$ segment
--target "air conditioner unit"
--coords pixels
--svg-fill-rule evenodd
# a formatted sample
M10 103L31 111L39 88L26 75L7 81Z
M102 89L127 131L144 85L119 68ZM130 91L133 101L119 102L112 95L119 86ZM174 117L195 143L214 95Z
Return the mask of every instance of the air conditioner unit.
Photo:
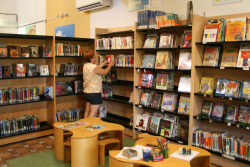
M78 11L87 11L96 9L100 8L109 7L111 2L110 1L112 0L76 0L76 7Z

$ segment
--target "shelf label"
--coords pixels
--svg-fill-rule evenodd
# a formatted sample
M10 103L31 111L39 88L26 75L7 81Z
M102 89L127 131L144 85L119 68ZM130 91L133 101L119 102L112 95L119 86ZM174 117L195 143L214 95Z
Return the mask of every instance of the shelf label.
M230 124L228 121L227 126L231 126L231 122Z
M225 67L220 67L220 69L225 69Z
M232 100L232 97L229 97L229 100Z
M199 120L199 117L197 117L197 120Z
M141 131L141 129L138 129L138 131Z
M247 130L249 130L249 127L246 127Z
M248 102L248 99L246 99L245 102Z
M206 97L206 94L204 94L204 97Z
M244 67L243 70L248 70L249 72L249 67Z
M235 157L230 156L225 154L222 154L222 157L232 160L235 160Z
M146 69L144 69L144 73L146 73Z
M164 112L164 110L161 110L161 112Z
M140 89L141 89L141 87L137 87Z
M236 127L239 128L241 126L238 124L236 124Z
M160 29L160 27L155 27L155 29Z
M141 108L142 106L143 105L139 105L137 106Z
M178 143L183 144L183 142L182 141L178 141Z
M212 119L210 119L209 122L212 123Z
M137 72L140 72L140 69L137 69Z
M202 42L202 44L206 44L206 42Z

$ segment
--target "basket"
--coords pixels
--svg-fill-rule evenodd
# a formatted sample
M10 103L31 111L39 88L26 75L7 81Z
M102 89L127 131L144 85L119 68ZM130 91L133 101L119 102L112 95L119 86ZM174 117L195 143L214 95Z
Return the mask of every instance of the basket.
M123 156L124 156L128 158L132 158L137 156L137 151L133 149L127 149L123 150L123 154L122 152Z

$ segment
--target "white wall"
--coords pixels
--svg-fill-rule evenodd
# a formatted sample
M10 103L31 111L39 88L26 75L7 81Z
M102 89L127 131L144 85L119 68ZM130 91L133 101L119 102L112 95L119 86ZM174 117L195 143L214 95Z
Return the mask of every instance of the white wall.
M46 0L17 0L16 7L17 5L17 13L19 18L18 25L19 26L20 26L43 20L46 18ZM46 23L42 22L43 23L37 23L36 26L36 35L46 35ZM25 27L20 27L22 28L18 28L18 34L25 34Z
M17 0L0 0L0 13L9 13L16 14L17 12L17 8L16 4ZM0 21L12 22L16 22L16 16L14 15L4 15L0 14ZM17 33L17 29L15 28L4 28L0 27L0 33Z
M127 26L133 26L136 21L137 23L137 12L129 12L128 5L128 0L113 0L113 3L111 7L107 9L103 9L91 11L90 16L90 37L93 38L95 37L95 28L111 28ZM214 16L232 14L249 12L250 4L250 0L243 0L243 2L229 4L216 6L212 6L212 0L192 0L194 9L194 14L203 15L208 16ZM149 10L159 10L164 11L170 13L174 13L178 14L181 20L186 19L187 5L188 0L163 0L163 7L153 8Z

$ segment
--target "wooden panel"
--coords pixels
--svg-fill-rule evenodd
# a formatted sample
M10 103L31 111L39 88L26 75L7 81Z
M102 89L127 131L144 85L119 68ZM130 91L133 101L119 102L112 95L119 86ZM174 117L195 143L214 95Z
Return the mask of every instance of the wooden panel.
M130 97L131 92L133 91L133 87L129 87L116 85L108 85L112 87L112 90L114 95L118 95L128 97Z
M242 163L237 161L233 161L222 157L221 156L212 154L211 159L211 163L225 167L249 167L249 165L247 164Z
M124 135L128 136L133 137L133 130L128 128L124 128Z
M133 107L134 106L125 104L109 101L108 100L106 104L107 108L107 112L113 114L128 118L130 119L132 114L133 114Z
M81 107L85 108L85 103L86 101L84 97L84 94L77 94L79 95L64 96L60 97L56 97L56 113L58 110L67 109L71 109L79 107Z

